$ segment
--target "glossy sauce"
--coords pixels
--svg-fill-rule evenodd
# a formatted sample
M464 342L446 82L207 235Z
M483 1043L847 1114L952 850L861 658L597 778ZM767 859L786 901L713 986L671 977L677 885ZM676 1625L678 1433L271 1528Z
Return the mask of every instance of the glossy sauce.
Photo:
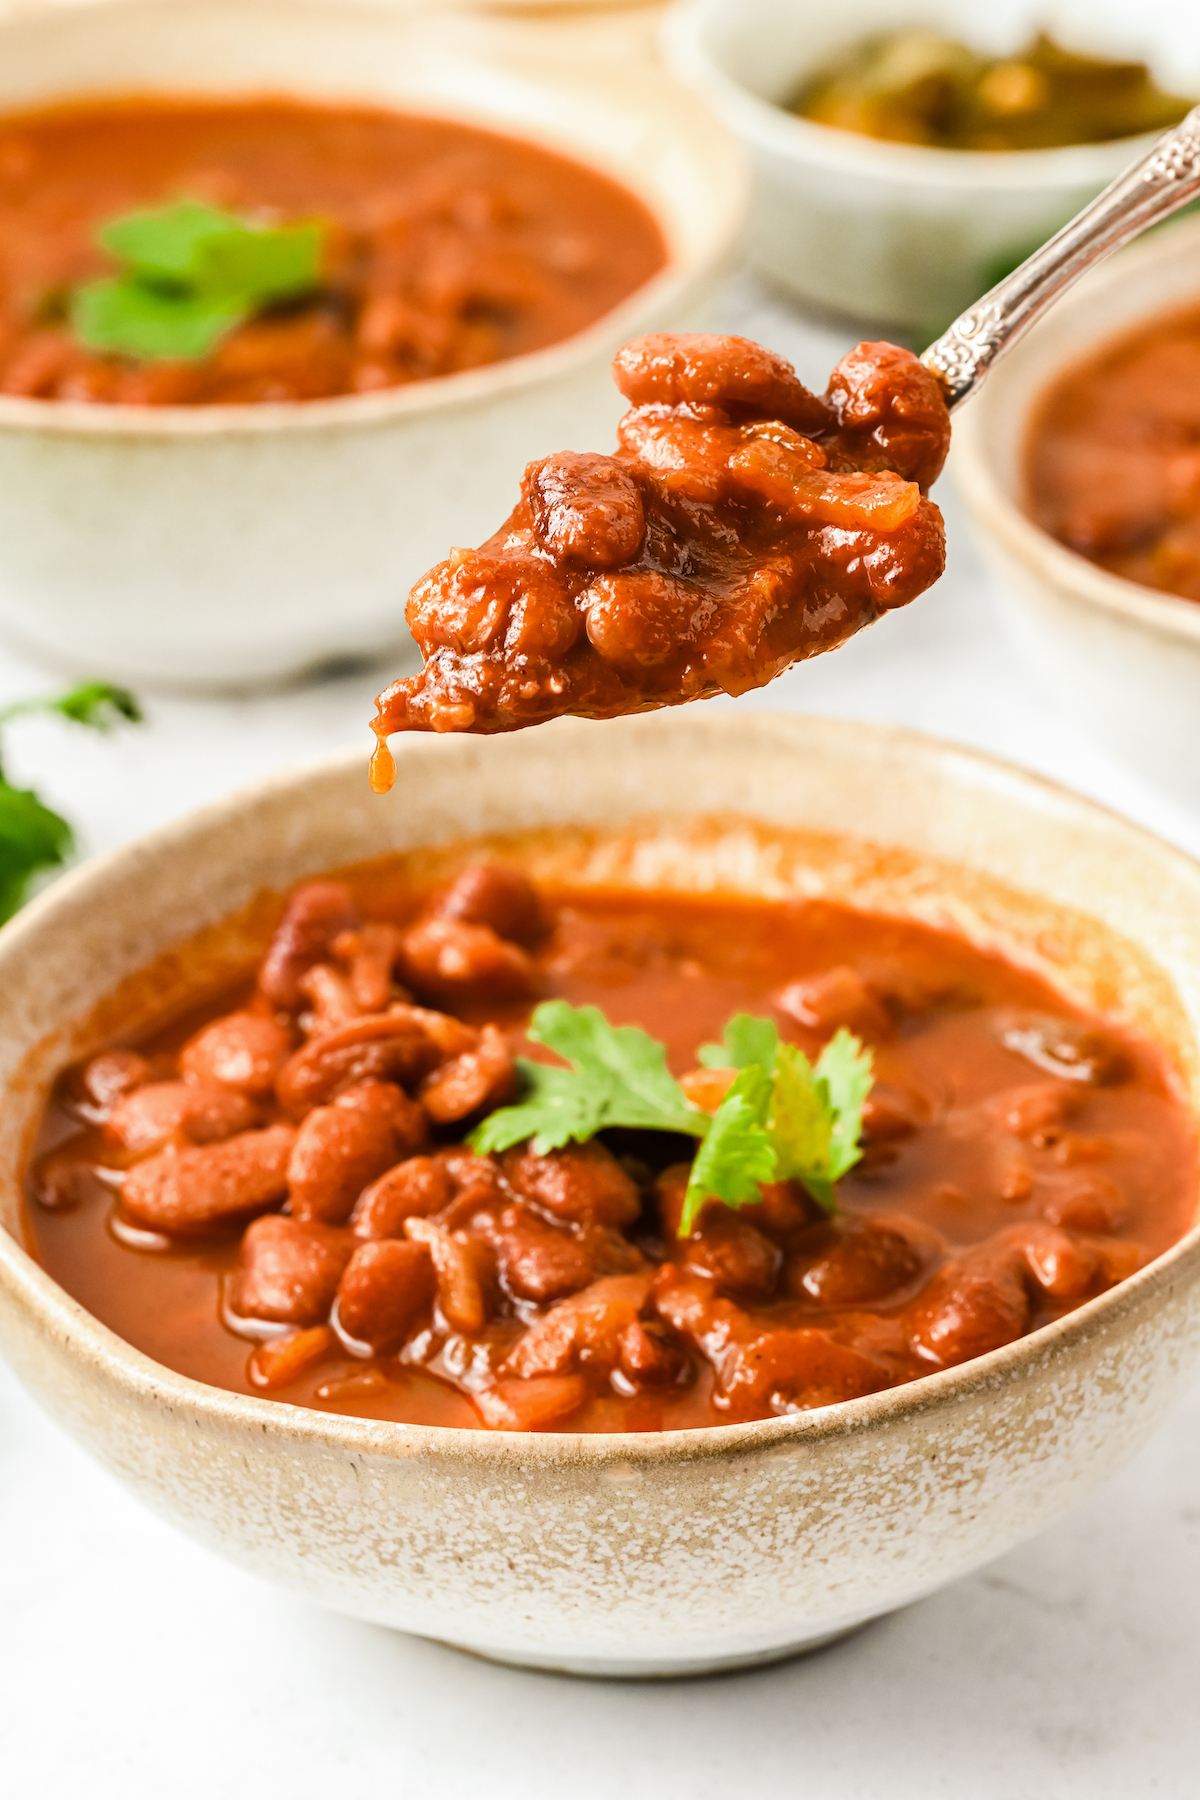
M478 550L456 550L414 586L405 617L425 660L421 674L394 682L377 700L376 736L400 730L506 732L564 714L604 718L762 686L798 660L835 647L883 613L908 603L940 577L945 562L942 514L925 495L942 468L951 437L947 408L940 384L912 353L885 343L862 343L836 366L823 397L808 391L781 357L743 337L653 334L625 344L613 362L614 381L629 403L614 455L558 452L526 467L519 504L501 528Z
M553 925L531 954L534 991L504 1004L464 1001L452 1009L468 1021L496 1020L517 1043L533 997L596 1004L614 1024L636 1023L664 1041L677 1076L695 1068L697 1050L739 1009L775 1017L783 1034L813 1054L838 1022L860 1031L874 1051L877 1082L864 1162L839 1184L840 1219L829 1227L799 1190L736 1216L735 1226L782 1263L773 1293L718 1303L761 1329L823 1333L876 1359L865 1391L928 1373L939 1361L915 1349L912 1320L976 1247L1025 1229L1088 1245L1106 1272L1065 1299L1029 1286L1024 1330L1052 1319L1164 1250L1191 1225L1197 1195L1193 1134L1159 1052L1127 1032L1085 1019L1039 980L951 935L826 904L619 895L590 891L544 895ZM66 1077L48 1114L35 1160L27 1222L32 1254L78 1301L130 1343L178 1372L240 1393L264 1391L250 1371L255 1344L222 1321L222 1296L239 1262L242 1222L200 1238L156 1239L121 1224L112 1188L91 1176L61 1211L44 1206L46 1155L121 1163L96 1129L80 1130L77 1077ZM371 1418L478 1427L481 1413L459 1378L416 1365L433 1357L426 1310L400 1353L360 1355L335 1342L297 1378L268 1390L278 1400ZM654 1317L651 1327L675 1348L676 1374L638 1388L620 1376L585 1371L586 1400L544 1428L592 1431L682 1429L825 1402L824 1388L742 1403L716 1392L713 1360ZM650 1270L674 1258L685 1297L712 1292L696 1241L678 1242L665 1213L663 1170L689 1154L687 1140L611 1133L642 1189L642 1214L624 1228L631 1259ZM911 1269L891 1273L874 1299L838 1288L835 1251L847 1232L897 1218L917 1250ZM251 986L209 997L192 1015L140 1046L163 1074L199 1025L250 999ZM1029 1047L1049 1017L1095 1058L1095 1081L1048 1072ZM419 901L383 883L359 892L366 916L411 923ZM509 1349L522 1328L504 1297L484 1334ZM724 1230L732 1215L715 1203L703 1215L700 1233ZM462 1127L437 1130L434 1142L454 1142ZM944 1352L948 1362L963 1360L962 1342ZM549 1311L523 1303L526 1322Z
M556 343L600 318L662 267L667 253L657 221L634 195L602 174L530 143L452 122L361 108L310 105L281 99L215 103L136 98L0 117L0 394L146 405L300 400L395 386L493 362ZM314 297L247 322L200 362L136 362L89 352L74 342L64 321L69 288L113 271L111 260L94 242L99 226L132 210L186 198L278 223L316 218L327 224L324 281Z

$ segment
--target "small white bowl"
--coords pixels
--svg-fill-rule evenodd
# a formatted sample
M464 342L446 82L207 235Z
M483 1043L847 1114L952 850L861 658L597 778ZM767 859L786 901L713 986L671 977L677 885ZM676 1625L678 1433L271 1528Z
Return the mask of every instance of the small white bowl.
M1149 0L1132 12L1125 0L1089 0L1087 7L1038 4L1036 0L928 0L899 14L894 0L685 0L667 20L664 42L671 67L700 90L749 150L757 178L749 232L751 254L762 271L799 295L854 318L934 334L1097 194L1151 140L1141 137L1040 151L969 153L880 141L792 115L781 109L803 78L866 38L916 22L985 51L1012 52L1039 28L1053 30L1075 48L1144 59L1169 91L1200 94L1200 16L1192 6Z
M340 757L234 797L70 874L0 932L0 1345L22 1379L59 1422L157 1512L234 1562L341 1611L516 1663L624 1677L697 1673L760 1662L815 1645L945 1585L1059 1518L1132 1454L1190 1382L1200 1344L1200 1228L1122 1284L1052 1324L974 1361L862 1399L753 1423L659 1433L531 1435L371 1422L219 1390L170 1371L129 1346L73 1301L22 1248L20 1169L55 1073L106 1038L150 1020L254 962L274 915L261 897L319 871L394 851L415 853L416 877L435 881L502 834L504 850L544 881L619 889L820 897L960 930L1049 978L1083 1005L1118 1014L1161 1042L1177 1069L1182 1100L1200 1121L1200 866L1114 815L1003 764L910 734L845 722L690 709L599 724L574 720L496 738L404 736L396 741L398 782L383 800L369 794L364 758Z
M608 366L621 342L644 331L691 328L728 260L744 214L746 180L742 154L692 95L648 69L576 68L506 41L493 20L340 0L106 0L103 5L22 12L0 19L0 113L69 98L137 92L237 95L277 92L326 101L347 100L448 117L530 139L613 175L647 202L663 229L670 257L664 270L588 330L539 352L399 389L298 404L146 409L0 397L0 632L67 669L131 682L199 688L288 677L328 658L365 655L408 641L402 613L409 586L454 544L481 542L510 511L525 462L552 449L605 447L622 409Z
M956 416L950 468L996 577L1006 623L1041 682L1082 724L1138 769L1190 803L1200 803L1200 604L1114 576L1059 543L1026 515L1024 466L1031 423L1044 390L1074 364L1090 360L1106 343L1183 305L1200 305L1200 219L1188 218L1154 233L1083 279L995 369L977 397Z

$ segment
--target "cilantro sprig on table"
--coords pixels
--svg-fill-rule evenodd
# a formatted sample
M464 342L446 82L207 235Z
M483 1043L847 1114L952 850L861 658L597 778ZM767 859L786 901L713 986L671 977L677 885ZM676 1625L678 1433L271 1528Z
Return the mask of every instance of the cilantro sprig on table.
M520 1058L521 1102L495 1111L472 1132L469 1142L478 1153L497 1151L528 1139L538 1155L615 1126L684 1133L699 1139L678 1231L688 1236L708 1199L716 1198L735 1209L758 1202L762 1183L797 1179L827 1213L836 1211L835 1182L859 1161L862 1109L873 1080L871 1053L849 1031L839 1030L812 1064L797 1046L781 1042L773 1021L739 1013L726 1027L722 1044L702 1046L699 1059L707 1067L738 1071L713 1116L692 1105L667 1068L665 1046L634 1026L613 1027L596 1007L575 1008L558 999L538 1006L527 1029L530 1039L558 1053L568 1068Z
M197 360L210 353L227 333L264 308L311 292L320 282L323 232L316 221L269 228L198 201L183 200L163 207L132 213L112 220L100 230L97 241L123 265L118 274L81 285L71 295L69 310L71 329L85 348L144 360Z
M7 780L0 761L0 923L10 918L26 901L33 878L44 870L62 865L74 849L74 834L69 823L45 805L33 790L14 787ZM142 715L137 702L125 689L91 681L59 697L18 702L0 710L0 728L18 717L36 713L53 713L91 729L107 732L120 722L141 723Z

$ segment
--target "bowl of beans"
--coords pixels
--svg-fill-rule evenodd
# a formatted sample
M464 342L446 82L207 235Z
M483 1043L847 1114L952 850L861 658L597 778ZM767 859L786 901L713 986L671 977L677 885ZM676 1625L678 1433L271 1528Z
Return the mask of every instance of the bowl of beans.
M1085 727L1142 772L1190 803L1200 797L1200 741L1194 701L1200 679L1200 563L1197 559L1196 443L1200 438L1200 225L1184 218L1119 255L1110 266L1085 279L1002 365L956 423L951 467L993 572L1004 619L1045 689Z
M404 734L391 793L372 795L364 758L341 756L236 797L66 877L0 936L0 1346L40 1403L154 1510L234 1562L343 1612L525 1666L616 1676L688 1674L749 1665L815 1646L936 1589L1054 1521L1132 1453L1188 1382L1200 1345L1196 1124L1200 1108L1200 871L1191 860L1096 807L994 761L904 733L839 721L677 714L551 724L489 739Z
M860 0L835 8L808 0L681 0L668 19L665 42L671 66L702 93L747 149L756 175L748 238L752 258L769 277L812 304L929 339L1049 237L1170 124L1182 118L1200 87L1200 40L1192 14L1167 0L1131 11L1114 0L1056 15L1024 0L984 9L963 0L928 0L898 18L889 0Z
M575 432L606 435L617 414L606 367L630 331L692 320L721 272L744 210L741 156L684 90L612 59L590 71L471 16L354 4L117 0L78 12L25 11L0 26L0 631L44 658L120 680L197 687L280 680L328 660L369 656L403 642L405 592L454 531L473 543L532 453Z

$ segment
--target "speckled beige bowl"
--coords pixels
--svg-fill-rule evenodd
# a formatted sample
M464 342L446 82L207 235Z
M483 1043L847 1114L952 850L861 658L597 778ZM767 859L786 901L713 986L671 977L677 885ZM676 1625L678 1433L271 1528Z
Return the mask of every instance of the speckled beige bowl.
M1100 740L1149 777L1195 807L1200 804L1200 604L1113 575L1055 540L1028 516L1025 469L1030 434L1046 390L1067 371L1103 353L1108 345L1168 314L1200 305L1200 219L1193 215L1152 232L1088 275L1002 360L978 395L956 416L950 469L995 576L1005 624L1045 690Z
M1200 1233L1068 1318L967 1366L805 1416L663 1435L514 1435L355 1421L219 1391L171 1373L125 1345L69 1299L20 1248L18 1167L52 1073L114 1024L110 996L122 981L134 1012L168 1002L189 963L215 975L249 960L265 918L253 898L316 871L391 851L412 852L415 875L445 872L475 834L505 834L535 872L624 886L846 897L908 917L953 923L1053 977L1066 992L1155 1033L1175 1060L1182 1089L1200 1105L1200 869L1187 858L1095 806L990 760L908 734L851 724L692 709L613 724L568 722L501 739L399 739L399 780L387 800L371 797L361 758L339 758L236 797L68 876L0 935L0 1345L46 1409L153 1508L235 1562L345 1612L518 1663L604 1675L683 1674L764 1661L817 1643L937 1589L1053 1521L1132 1454L1178 1394L1200 1350ZM154 984L132 979L159 958Z
M623 341L647 331L696 329L731 255L745 209L746 179L741 153L698 100L655 70L598 53L589 63L551 35L538 42L468 12L375 0L109 0L90 6L7 8L0 0L0 114L85 97L138 93L233 97L280 93L322 103L366 104L461 121L539 144L609 174L644 200L664 231L668 261L660 272L586 329L534 353L402 387L299 403L146 408L0 396L0 633L35 654L81 675L185 689L245 686L294 676L326 661L410 645L403 614L409 586L454 543L478 544L511 510L525 463L552 450L607 448L625 404L610 379L610 360Z

